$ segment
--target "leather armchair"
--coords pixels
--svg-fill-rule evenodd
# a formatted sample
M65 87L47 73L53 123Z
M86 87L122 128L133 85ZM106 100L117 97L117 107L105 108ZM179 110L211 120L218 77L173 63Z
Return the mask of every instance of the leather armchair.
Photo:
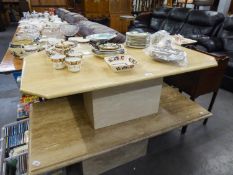
M173 35L179 33L185 23L185 22L189 15L189 13L191 10L192 9L184 8L173 8L170 12L166 19L162 24L160 28L160 30L164 30L168 32Z
M219 28L221 24L224 20L224 16L222 13L211 11L198 10L194 10L192 11L191 11L189 16L186 22L179 33L184 36L188 38L196 39L197 40L201 38L206 37L214 36Z
M147 32L152 33L156 32L160 30L160 27L167 17L168 16L171 9L172 8L168 8L162 7L163 8L159 8L155 9L152 13L145 13L140 15L136 18L134 23L133 25L129 27L129 31Z
M233 17L226 17L224 22L216 37L203 38L200 40L199 41L197 45L195 46L194 47L199 50L205 51L214 55L219 56L228 56L229 58L228 66L224 75L222 86L225 89L229 90L233 92Z

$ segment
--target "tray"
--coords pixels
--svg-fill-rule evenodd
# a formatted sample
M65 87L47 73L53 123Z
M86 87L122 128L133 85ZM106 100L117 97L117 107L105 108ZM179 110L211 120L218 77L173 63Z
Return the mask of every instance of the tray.
M137 62L132 56L128 55L116 55L118 56L107 57L105 58L105 62L114 70L112 71L118 72L131 70L132 69L136 66Z

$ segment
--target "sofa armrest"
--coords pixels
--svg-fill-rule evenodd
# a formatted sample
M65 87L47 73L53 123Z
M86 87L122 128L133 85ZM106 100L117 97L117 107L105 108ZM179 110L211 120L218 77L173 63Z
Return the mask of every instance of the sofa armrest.
M150 21L152 14L151 12L147 12L139 14L136 18L136 20L141 21L145 21L143 20Z
M219 61L228 62L229 60L229 56L226 54L222 54L210 53L206 51L201 50L194 46L193 47L189 47L189 49L195 50L204 54L209 55L215 57L216 61L218 62Z
M200 45L206 48L207 52L215 52L224 50L224 45L222 39L218 38L199 38L198 41L198 45Z
M136 27L149 27L150 22L152 14L153 13L148 12L150 13L142 13L138 16L136 18L133 23L133 26Z

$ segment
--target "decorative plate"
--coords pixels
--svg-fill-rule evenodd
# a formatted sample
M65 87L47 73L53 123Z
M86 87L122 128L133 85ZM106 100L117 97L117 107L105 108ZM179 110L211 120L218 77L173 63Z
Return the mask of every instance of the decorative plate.
M93 41L97 41L106 40L107 41L112 39L116 37L117 35L116 34L108 33L102 33L98 34L95 34L87 36L87 39L89 39Z
M121 46L119 44L113 43L104 43L106 44L102 44L98 45L99 49L104 50L116 50L120 48Z
M92 49L92 52L97 56L101 58L103 58L117 55L122 54L126 53L125 52L125 49L121 48L120 49L114 50L107 50L103 51L103 50Z
M113 71L118 72L127 71L133 69L137 63L137 62L132 56L128 55L116 55L118 56L106 57L105 58L105 62L111 67Z
M87 39L82 37L71 37L67 40L80 43L87 43L91 40L89 39Z

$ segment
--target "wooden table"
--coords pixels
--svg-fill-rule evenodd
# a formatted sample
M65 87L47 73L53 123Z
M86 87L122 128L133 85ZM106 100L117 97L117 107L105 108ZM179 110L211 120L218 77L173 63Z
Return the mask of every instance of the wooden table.
M23 64L23 60L18 57L16 57L12 54L11 53L9 48L8 48L0 64L0 74L5 74L12 73L20 71L22 71ZM13 37L12 40L13 41L16 34L16 31ZM15 30L17 31L18 29Z
M0 74L4 74L11 73L15 72L20 71L22 70L23 60L20 59L14 56L10 53L9 48L4 56L2 61L0 65Z
M34 104L32 114L30 117L30 125L29 168L29 174L33 175L43 173L70 165L79 162L87 160L130 144L144 140L164 133L183 126L211 116L211 113L196 103L188 99L172 88L168 87L164 87L162 91L159 113L157 114L104 128L95 130L90 126L84 106L81 95L78 95L50 100L45 103L38 104ZM40 162L39 166L34 166L31 164L35 161Z

